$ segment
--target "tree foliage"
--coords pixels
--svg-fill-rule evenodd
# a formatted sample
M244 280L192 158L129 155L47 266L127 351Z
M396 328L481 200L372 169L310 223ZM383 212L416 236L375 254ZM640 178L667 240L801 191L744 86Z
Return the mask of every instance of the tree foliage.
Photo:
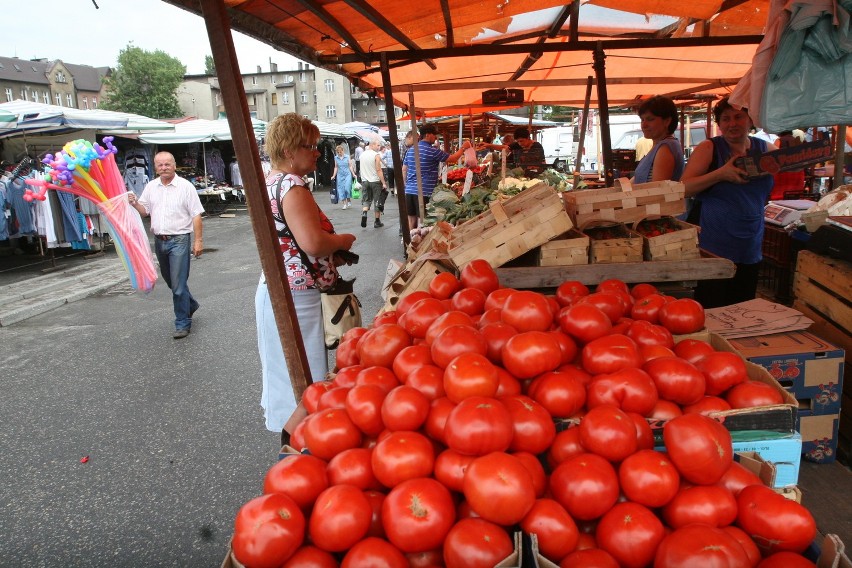
M211 76L215 76L216 74L215 63L213 57L210 55L205 55L205 74Z
M117 66L111 75L104 80L107 89L106 96L100 108L118 111L134 113L154 118L172 118L182 115L176 93L186 72L186 67L178 60L160 50L149 52L130 44L119 53Z
M544 119L560 122L569 122L576 116L577 110L571 107L554 105L545 108L547 109L543 115Z

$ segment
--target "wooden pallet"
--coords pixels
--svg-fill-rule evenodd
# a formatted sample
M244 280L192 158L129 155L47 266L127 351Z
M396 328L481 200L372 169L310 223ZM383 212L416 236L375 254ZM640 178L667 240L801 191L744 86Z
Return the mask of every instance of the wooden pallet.
M651 216L676 216L685 212L684 185L678 182L666 181L632 185L621 179L615 187L565 192L563 198L566 210L575 226L583 226L588 220L608 220L631 224Z
M798 255L794 280L794 302L792 307L814 321L809 330L819 337L845 349L844 383L841 404L841 416L839 434L838 453L848 459L852 458L852 385L852 319L852 263L822 256L810 251L801 251Z
M493 267L497 267L547 242L571 229L572 225L558 192L541 182L504 201L491 202L489 210L455 227L451 234L448 254L459 269L472 260L480 258L489 262Z
M678 226L680 230L656 236L642 236L645 240L643 250L645 260L682 260L699 258L698 235L699 227L673 218L669 222Z
M589 237L576 229L572 229L552 240L541 245L538 250L537 265L542 266L565 266L589 264Z

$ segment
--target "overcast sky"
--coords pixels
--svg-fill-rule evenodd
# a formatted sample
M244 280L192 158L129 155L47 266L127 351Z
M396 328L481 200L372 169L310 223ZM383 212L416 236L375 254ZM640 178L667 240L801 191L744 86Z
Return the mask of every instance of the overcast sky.
M6 22L0 37L0 55L8 57L60 59L73 64L116 67L118 53L130 43L147 51L160 50L179 60L186 66L188 74L203 74L205 55L212 55L203 19L195 15L160 0L47 0L35 0L21 4L22 8L12 22ZM233 33L241 73L255 72L259 64L264 72L269 71L269 58L283 70L296 68L298 59L239 33ZM13 4L22 0L1 0L0 5Z

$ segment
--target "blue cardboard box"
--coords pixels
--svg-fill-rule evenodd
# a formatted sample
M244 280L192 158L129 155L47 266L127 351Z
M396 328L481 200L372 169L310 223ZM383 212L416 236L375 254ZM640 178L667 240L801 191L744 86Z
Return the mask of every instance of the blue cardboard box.
M810 411L801 410L798 415L797 430L801 433L803 458L808 461L819 463L829 463L834 462L836 458L838 442L839 414L815 414Z
M808 332L789 332L761 336L729 339L730 344L747 359L766 368L773 377L798 400L800 409L808 410L813 414L835 414L840 412L845 353L843 349L835 346Z
M787 436L776 436L771 432L763 433L755 431L753 432L739 432L733 433L733 449L734 453L747 452L755 452L765 461L773 463L776 469L776 474L773 487L783 487L797 484L802 455L802 436L797 432Z

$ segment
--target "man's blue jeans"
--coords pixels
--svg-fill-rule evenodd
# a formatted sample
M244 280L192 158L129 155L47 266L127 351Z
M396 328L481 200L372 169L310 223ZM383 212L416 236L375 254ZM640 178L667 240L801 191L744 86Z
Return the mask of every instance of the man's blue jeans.
M174 235L168 240L155 239L155 252L160 265L161 273L166 283L172 291L176 330L191 329L191 313L197 309L199 304L192 296L188 288L187 282L190 270L191 234Z

